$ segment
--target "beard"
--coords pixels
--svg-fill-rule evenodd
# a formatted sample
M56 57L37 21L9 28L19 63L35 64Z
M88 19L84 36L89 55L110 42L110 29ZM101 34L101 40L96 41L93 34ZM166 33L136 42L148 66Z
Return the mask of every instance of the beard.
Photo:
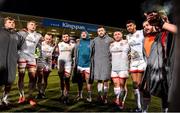
M101 38L102 38L106 35L104 33L100 33L99 36Z

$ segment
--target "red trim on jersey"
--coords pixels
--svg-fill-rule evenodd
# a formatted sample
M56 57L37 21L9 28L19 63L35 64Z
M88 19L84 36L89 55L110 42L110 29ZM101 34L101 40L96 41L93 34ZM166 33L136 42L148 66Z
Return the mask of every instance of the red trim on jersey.
M63 72L66 74L71 74L69 72L65 71Z
M128 79L128 77L111 77L112 79L117 78L124 79Z
M130 73L140 73L144 72L144 70L129 70Z
M18 61L18 63L27 63L27 61Z
M31 67L36 67L36 65L32 64L27 64L28 67L33 68Z

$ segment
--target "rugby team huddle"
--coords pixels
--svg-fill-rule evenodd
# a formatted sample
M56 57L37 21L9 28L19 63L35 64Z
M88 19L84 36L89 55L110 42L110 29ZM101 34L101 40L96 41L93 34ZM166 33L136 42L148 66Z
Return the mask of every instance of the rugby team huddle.
M86 101L92 103L92 86L94 82L97 82L97 99L100 103L105 104L109 102L108 98L109 82L112 79L114 90L115 100L112 102L121 109L124 109L125 102L128 92L126 84L126 81L129 77L131 75L135 98L137 107L134 111L141 112L146 112L151 99L151 95L161 97L162 101L162 110L167 112L168 108L168 92L162 88L169 88L163 86L155 84L161 80L155 81L152 77L163 75L163 83L168 84L167 77L168 73L167 69L170 65L164 65L167 61L168 57L170 56L169 47L171 47L171 43L167 43L169 38L173 38L172 34L176 32L172 27L173 25L163 19L159 20L155 17L158 15L151 15L156 13L155 11L150 15L146 15L147 19L143 23L143 30L137 30L135 21L129 19L126 24L127 31L130 33L125 36L122 31L116 31L113 33L113 37L108 36L105 27L101 26L97 28L97 37L90 37L86 30L82 31L79 39L72 42L68 33L63 33L60 43L54 44L53 41L53 35L48 33L43 36L36 32L37 23L32 20L27 22L27 27L15 32L15 20L10 17L4 18L4 27L0 29L0 51L3 53L0 57L0 73L2 73L2 78L0 85L4 85L4 91L0 103L2 105L9 105L8 95L15 79L16 65L18 66L18 80L19 98L18 103L23 103L27 101L33 106L37 104L36 99L46 99L45 91L47 87L48 77L52 70L52 64L53 60L52 57L54 53L58 55L57 60L57 66L60 83L60 101L66 104L70 102L69 100L70 82L78 84L78 91L76 99L78 101L83 99L83 84L86 83L87 95ZM26 68L29 76L28 97L25 97L24 90L24 79ZM33 93L37 87L38 93L34 98ZM38 55L34 54L38 51ZM157 91L157 87L161 89ZM154 22L156 19L156 25Z

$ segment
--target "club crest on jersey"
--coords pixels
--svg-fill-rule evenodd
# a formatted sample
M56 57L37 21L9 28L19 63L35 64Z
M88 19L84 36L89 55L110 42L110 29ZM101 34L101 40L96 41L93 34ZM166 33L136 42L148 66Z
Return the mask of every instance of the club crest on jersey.
M120 42L120 46L123 46L125 44L121 43Z

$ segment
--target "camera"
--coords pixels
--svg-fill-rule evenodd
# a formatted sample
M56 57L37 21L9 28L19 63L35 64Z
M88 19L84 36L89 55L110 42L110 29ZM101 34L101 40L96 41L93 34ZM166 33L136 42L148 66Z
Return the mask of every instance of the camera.
M162 16L161 14L160 16L160 13L156 11L153 11L145 13L147 14L146 17L150 25L155 26L161 28L162 28L162 27L164 23Z

